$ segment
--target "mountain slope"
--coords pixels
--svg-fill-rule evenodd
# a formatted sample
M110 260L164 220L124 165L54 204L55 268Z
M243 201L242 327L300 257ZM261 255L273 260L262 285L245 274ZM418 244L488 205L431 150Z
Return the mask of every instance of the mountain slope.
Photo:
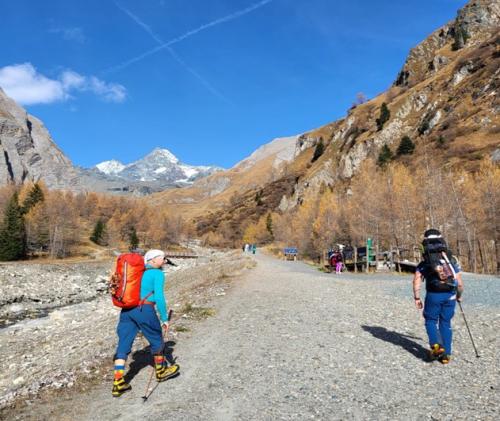
M447 167L464 168L474 171L480 158L500 156L500 129L498 92L500 84L500 7L496 0L473 0L458 12L456 19L440 28L411 50L405 63L394 84L388 91L361 105L351 108L346 117L295 138L295 151L291 160L277 168L269 164L247 169L237 167L208 178L188 189L164 193L154 198L160 203L195 219L200 235L210 231L217 232L223 226L230 226L235 239L244 226L270 211L290 211L303 201L306 196L315 197L323 186L341 185L346 189L365 159L372 158L376 160L383 146L388 146L394 153L404 136L408 136L416 146L411 158L400 156L396 158L411 168L418 168L428 156ZM312 149L320 140L325 144L325 151L317 161L311 163ZM384 102L391 116L382 124L377 124ZM264 194L269 200L254 200L257 195ZM218 183L222 186L220 191L211 187Z
M301 136L293 136L289 137L278 138L269 143L262 146L249 156L227 171L221 171L195 182L192 187L165 191L155 195L150 199L155 203L166 206L174 211L181 210L185 217L197 216L213 210L222 208L233 200L248 191L252 191L271 182L278 180L289 170L289 166L301 152L298 142Z

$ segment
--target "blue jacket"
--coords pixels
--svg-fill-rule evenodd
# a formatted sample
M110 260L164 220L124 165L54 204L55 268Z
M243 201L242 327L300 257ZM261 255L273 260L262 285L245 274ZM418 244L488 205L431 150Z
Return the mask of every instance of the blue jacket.
M146 266L146 270L143 275L141 282L140 298L143 299L149 295L147 294L154 293L147 298L147 301L155 302L162 322L167 322L167 305L166 298L164 294L165 277L163 272L159 269L156 269L147 264Z

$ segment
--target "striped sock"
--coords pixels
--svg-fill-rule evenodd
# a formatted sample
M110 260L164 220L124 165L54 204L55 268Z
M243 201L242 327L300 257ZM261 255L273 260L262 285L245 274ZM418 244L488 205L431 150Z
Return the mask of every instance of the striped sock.
M121 379L122 378L124 374L125 366L123 365L115 365L114 368L114 379L117 380Z
M163 355L155 355L154 358L155 366L156 368L160 368L164 365L165 359Z

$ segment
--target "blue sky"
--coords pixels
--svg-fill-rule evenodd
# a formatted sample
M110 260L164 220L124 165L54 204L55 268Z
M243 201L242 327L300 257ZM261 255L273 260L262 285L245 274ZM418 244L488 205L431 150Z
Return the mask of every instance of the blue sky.
M0 85L47 126L57 144L75 164L88 167L112 158L128 163L140 158L156 147L165 147L187 164L230 167L273 138L298 134L343 117L360 91L370 98L390 87L409 50L434 30L455 17L466 0L421 0L417 1L373 0L145 0L17 0L2 3Z

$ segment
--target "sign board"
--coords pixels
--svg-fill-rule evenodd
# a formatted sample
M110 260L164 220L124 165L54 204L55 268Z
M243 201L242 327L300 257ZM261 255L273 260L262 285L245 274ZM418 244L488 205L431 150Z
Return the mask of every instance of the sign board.
M298 253L298 249L294 247L286 247L288 248L284 248L284 254L287 255L297 255Z

